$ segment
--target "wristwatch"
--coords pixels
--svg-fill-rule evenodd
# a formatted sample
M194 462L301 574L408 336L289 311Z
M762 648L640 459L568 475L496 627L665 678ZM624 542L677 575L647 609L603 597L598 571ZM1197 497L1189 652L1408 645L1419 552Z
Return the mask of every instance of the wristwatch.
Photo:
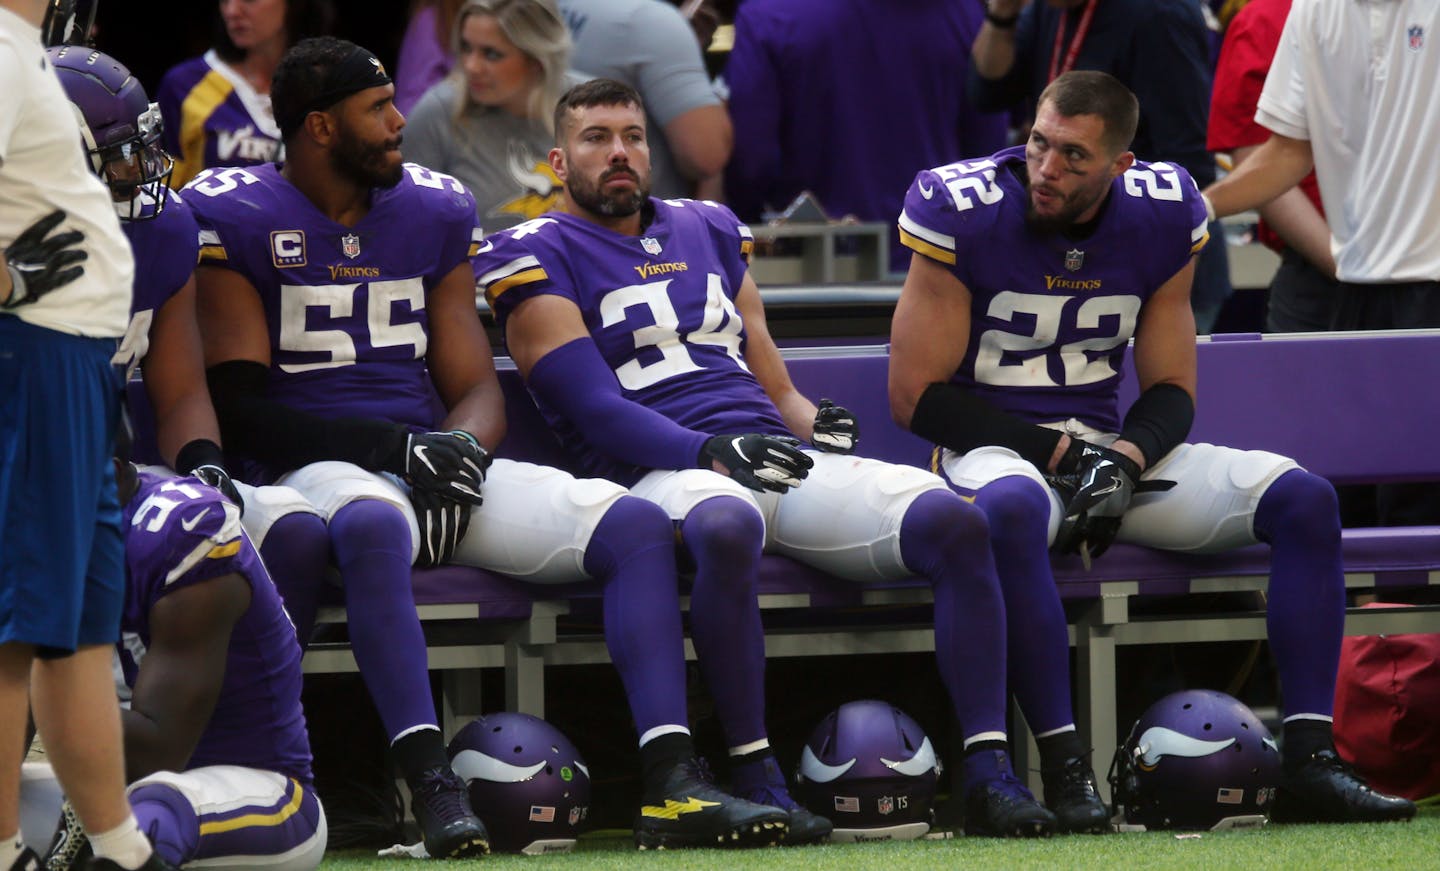
M1007 17L1002 17L995 14L987 4L984 15L985 20L995 27L1001 29L1011 29L1015 27L1020 16L1019 11Z

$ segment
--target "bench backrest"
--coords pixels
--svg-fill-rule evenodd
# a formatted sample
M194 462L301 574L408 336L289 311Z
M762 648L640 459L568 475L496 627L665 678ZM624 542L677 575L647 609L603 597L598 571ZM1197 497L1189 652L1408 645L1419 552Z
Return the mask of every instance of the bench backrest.
M1271 451L1292 457L1307 468L1338 483L1440 479L1440 453L1429 443L1440 430L1440 402L1431 396L1432 385L1440 383L1440 330L1308 335L1297 336L1237 334L1202 339L1198 344L1199 402L1190 440ZM797 387L811 399L829 398L855 412L861 423L860 454L919 466L928 463L929 447L923 440L899 428L890 420L886 388L888 359L883 345L786 349L787 365ZM500 372L507 396L508 434L501 454L539 462L562 462L553 439L513 370ZM1128 365L1119 403L1125 409L1138 393L1132 366Z

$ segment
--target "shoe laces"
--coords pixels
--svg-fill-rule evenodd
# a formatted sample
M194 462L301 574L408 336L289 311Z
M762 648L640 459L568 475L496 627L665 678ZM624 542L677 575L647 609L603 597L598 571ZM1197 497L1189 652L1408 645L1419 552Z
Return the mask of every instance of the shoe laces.
M433 768L425 771L417 778L418 784L412 792L412 805L422 805L432 818L447 823L459 818L474 815L469 806L465 785L447 766Z
M1042 777L1046 781L1047 797L1052 787L1058 793L1057 798L1078 799L1086 799L1098 792L1090 760L1093 749L1079 756L1068 758L1061 766L1042 772Z

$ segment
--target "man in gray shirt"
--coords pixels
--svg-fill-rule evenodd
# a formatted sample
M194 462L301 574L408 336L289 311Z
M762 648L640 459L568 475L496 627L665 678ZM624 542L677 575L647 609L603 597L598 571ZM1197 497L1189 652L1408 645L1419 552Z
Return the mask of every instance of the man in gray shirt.
M559 0L558 4L573 37L572 68L589 76L617 79L635 88L642 95L650 124L648 133L653 171L652 193L661 198L695 195L699 184L714 180L729 160L734 140L729 118L709 79L694 33L677 8L661 0Z

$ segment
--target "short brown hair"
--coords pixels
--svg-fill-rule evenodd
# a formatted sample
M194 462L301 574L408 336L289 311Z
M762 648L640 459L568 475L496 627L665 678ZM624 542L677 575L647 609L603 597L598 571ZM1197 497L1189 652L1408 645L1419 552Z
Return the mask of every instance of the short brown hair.
M557 146L563 146L566 133L565 124L571 110L601 106L633 106L644 112L643 102L638 92L629 86L616 80L599 78L590 80L573 86L560 96L554 111L554 130Z
M1037 106L1049 100L1060 115L1071 117L1090 114L1100 117L1105 126L1105 140L1115 153L1126 151L1134 138L1138 124L1139 114L1138 100L1130 89L1113 76L1102 71L1070 71L1058 77L1047 86L1040 96Z

